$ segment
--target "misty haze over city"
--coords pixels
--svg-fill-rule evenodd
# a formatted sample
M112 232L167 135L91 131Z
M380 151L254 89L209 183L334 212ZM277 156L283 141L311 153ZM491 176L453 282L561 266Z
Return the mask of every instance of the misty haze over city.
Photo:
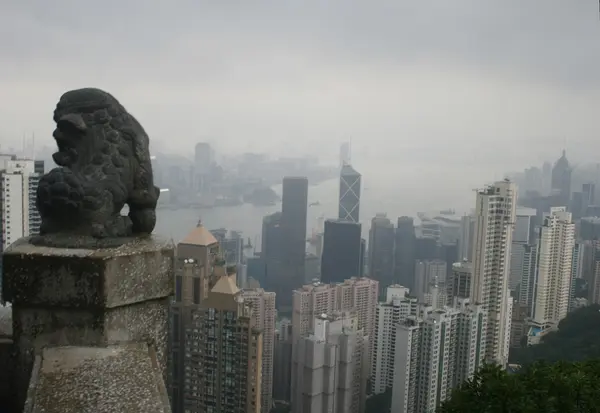
M274 156L309 154L334 163L341 140L353 140L353 163L364 173L366 182L384 180L387 187L408 196L419 196L416 187L446 192L437 200L451 203L454 190L463 191L502 177L505 172L557 157L565 145L575 163L591 161L598 150L597 100L600 93L600 26L597 2L552 0L487 2L460 0L435 4L415 1L325 2L262 1L249 3L180 1L176 3L118 2L110 0L85 4L72 1L27 1L3 3L0 18L2 64L0 86L4 98L0 104L0 140L2 148L19 147L22 135L36 133L36 146L51 145L52 120L48 110L64 90L91 85L113 91L140 120L151 137L153 150L191 155L195 141L209 141L220 153L266 152Z
M147 413L403 413L596 411L600 403L600 122L600 3L596 0L362 0L150 1L0 0L0 367L0 412Z

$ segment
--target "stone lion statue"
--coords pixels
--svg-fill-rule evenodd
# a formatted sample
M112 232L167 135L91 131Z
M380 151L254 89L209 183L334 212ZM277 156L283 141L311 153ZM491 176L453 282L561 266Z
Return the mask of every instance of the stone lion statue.
M58 166L39 180L36 203L41 217L40 236L58 234L99 239L127 237L152 233L156 222L155 210L160 192L154 185L149 148L149 138L141 125L113 96L99 89L87 88L67 92L60 99L54 112L55 130L53 134L59 150L52 156ZM122 216L121 211L126 203L129 208L129 216Z

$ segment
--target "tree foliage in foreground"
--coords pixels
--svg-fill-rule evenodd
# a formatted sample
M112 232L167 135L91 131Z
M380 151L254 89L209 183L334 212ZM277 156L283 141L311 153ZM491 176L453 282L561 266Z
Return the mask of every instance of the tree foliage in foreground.
M505 413L583 413L600 412L600 360L596 359L576 363L566 362L549 363L541 362L534 363L517 374L510 374L497 366L484 366L473 378L454 390L451 397L439 408L439 413Z

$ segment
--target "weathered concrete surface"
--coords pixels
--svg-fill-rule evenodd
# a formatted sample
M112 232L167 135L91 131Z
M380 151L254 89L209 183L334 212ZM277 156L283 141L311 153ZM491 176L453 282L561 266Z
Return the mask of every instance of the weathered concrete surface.
M10 306L4 306L0 305L0 405L4 409L8 409L8 411L14 411L13 400L13 391L11 387L12 379L13 356L12 325L12 310Z
M124 343L120 345L104 347L52 347L44 349L41 355L36 358L24 413L169 413L170 409L165 386L158 368L155 353L145 343Z
M157 348L157 356L161 371L166 380L166 353L168 330L168 302L173 292L174 262L174 244L151 238L141 239L126 245L109 249L65 249L31 245L26 238L11 245L3 255L3 297L12 303L13 313L13 337L15 344L16 369L15 373L17 398L23 404L35 355L45 346L101 346L129 341L145 342Z

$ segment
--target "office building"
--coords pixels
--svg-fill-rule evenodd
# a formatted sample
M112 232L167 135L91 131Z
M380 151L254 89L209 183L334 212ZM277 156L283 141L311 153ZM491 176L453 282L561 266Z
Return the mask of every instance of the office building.
M462 228L462 217L458 215L457 216L453 210L446 210L433 213L419 213L418 215L421 222L420 228L422 237L433 238L438 242L442 244L456 244L461 237Z
M578 281L584 281L583 271L584 265L585 250L581 242L575 242L573 249L573 253L571 275L571 290L569 296L569 311L573 311L575 307L575 295L578 283Z
M374 332L371 340L372 344L371 388L370 391L373 394L380 394L392 388L393 384L396 336L395 333L397 325L411 315L416 316L418 309L418 303L416 298L408 296L409 292L407 288L399 285L392 285L386 288L386 294L385 301L379 303L377 307Z
M368 265L369 269L368 273L371 278L379 282L381 298L385 297L385 289L394 283L394 251L395 229L391 221L383 214L379 214L372 219L369 237L369 256Z
M321 282L328 283L341 282L348 278L359 277L362 273L362 262L361 258L363 251L361 244L361 226L360 224L347 221L330 219L325 221L324 239L321 266Z
M527 317L531 317L533 313L535 286L538 268L538 244L526 245L523 253L522 276L519 284L518 297L518 304L526 309Z
M361 237L360 251L359 272L358 277L363 277L365 274L367 263L367 243L365 239Z
M229 231L224 228L220 228L210 231L219 243L222 256L226 263L226 265L236 265L245 263L244 254L244 240L240 231Z
M315 281L315 280L320 281L321 277L320 270L321 262L320 258L316 255L311 253L307 253L305 259L305 273L304 280L303 284L308 284Z
M546 217L540 230L540 239L538 249L538 266L535 287L532 320L532 329L529 335L534 335L538 339L547 332L554 330L558 327L558 323L567 316L569 309L570 296L572 283L572 269L573 251L575 244L575 226L573 222L571 213L566 211L566 207L554 207Z
M281 212L277 212L263 217L262 228L260 263L255 263L258 271L261 264L264 268L264 278L260 281L262 286L267 290L277 292L281 291L285 286L281 277L283 269L284 251L283 239L282 216Z
M486 325L487 319L483 306L471 305L468 299L459 299L454 307L434 310L424 310L421 316L410 316L397 326L396 335L395 361L391 411L400 413L435 412L442 402L451 395L451 390L471 378L484 361Z
M474 217L471 215L465 215L461 218L460 227L459 246L458 257L460 261L466 260L467 261L471 261L472 258L471 253L472 255L471 241L473 236L474 222Z
M291 399L291 374L293 342L292 341L292 322L288 319L284 319L279 322L278 330L276 330L275 339L274 364L273 385L273 399L276 401L281 401L289 403Z
M352 311L318 315L313 323L314 327L311 334L298 340L294 353L292 367L292 398L291 409L292 413L360 413L364 408L366 390L368 359L368 339L358 325L358 318Z
M26 236L38 234L41 221L36 205L36 195L39 178L43 172L43 162L24 159L18 159L13 155L0 155L0 209L2 216L2 240L0 244L0 252L4 250L15 241Z
M515 301L513 308L511 320L510 348L518 348L523 346L523 340L527 335L529 331L530 327L530 322L529 309L525 306Z
M587 241L592 241L600 239L600 217L583 217L580 221L579 232L579 236L582 240Z
M515 223L513 229L513 235L511 249L509 289L514 292L518 287L521 281L523 274L523 268L526 246L533 243L534 235L534 222L537 212L534 208L517 207Z
M445 288L446 282L447 265L446 262L439 260L432 260L430 261L420 261L416 262L415 267L414 284L415 288L412 290L412 294L418 298L420 303L425 303L425 296L429 291L429 285L435 282Z
M472 271L472 267L471 263L467 261L453 263L450 279L446 282L447 303L453 303L455 298L469 298L471 294Z
M205 142L198 142L195 147L192 184L195 192L202 194L210 193L211 189L210 175L214 161L214 151L209 143Z
M344 165L350 165L351 163L351 146L350 142L343 142L340 146L340 151L339 164L340 170L342 169Z
M482 305L488 314L486 341L486 361L498 363L503 366L508 363L508 351L510 344L510 330L506 327L510 325L511 315L509 307L512 303L509 290L510 258L514 221L515 223L517 189L515 184L508 180L504 180L477 191L476 200L475 223L473 242L473 253L471 295L471 302Z
M360 198L361 192L361 176L353 167L346 163L342 168L340 174L339 201L339 211L338 218L341 220L355 223L359 223Z
M395 233L395 252L394 256L395 262L395 282L410 289L414 289L415 262L416 258L416 239L414 221L412 217L403 216L398 218L397 223L397 227Z
M557 196L557 202L561 205L567 206L570 205L571 191L571 181L572 169L566 157L566 151L562 150L562 155L556 162L552 170L551 183L552 193Z
M269 413L273 405L273 397L272 399L273 387L274 357L275 331L276 312L275 307L276 297L275 293L267 292L261 288L242 290L241 294L245 303L249 305L252 310L253 326L262 332L262 376L261 413Z
M283 254L282 271L279 277L281 282L276 290L278 303L278 309L282 310L291 308L291 293L293 289L303 285L305 273L305 258L306 250L308 194L308 179L304 177L284 177L282 191L282 206L281 221Z
M431 307L434 309L443 308L447 303L447 295L444 287L440 287L440 286L435 277L428 286L427 291L424 295L423 305L424 304Z

